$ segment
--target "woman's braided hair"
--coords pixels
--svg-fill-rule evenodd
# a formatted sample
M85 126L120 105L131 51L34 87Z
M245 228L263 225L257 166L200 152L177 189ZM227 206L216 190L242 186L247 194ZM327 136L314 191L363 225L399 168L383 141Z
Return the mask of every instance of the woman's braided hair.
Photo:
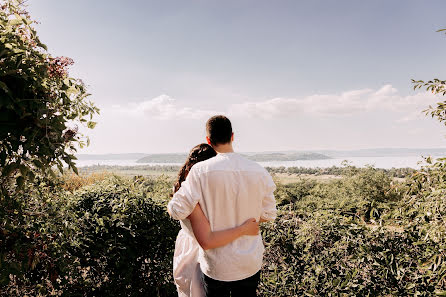
M203 143L196 146L191 150L185 163L180 170L178 176L177 180L174 186L174 193L178 191L181 186L181 184L186 178L189 172L193 165L197 163L208 159L216 156L215 150L208 144Z

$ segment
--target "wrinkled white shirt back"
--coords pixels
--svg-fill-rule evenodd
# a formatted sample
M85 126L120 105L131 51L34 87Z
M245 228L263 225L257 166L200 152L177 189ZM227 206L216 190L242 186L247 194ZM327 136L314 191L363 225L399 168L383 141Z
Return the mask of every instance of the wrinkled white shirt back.
M273 193L276 187L269 173L260 165L236 153L221 153L211 159L195 164L186 179L182 184L180 190L176 192L167 207L172 217L179 220L187 218L193 210L198 202L209 221L212 231L218 231L239 226L249 218L274 220L276 216L276 205ZM224 281L233 281L243 279L252 276L260 270L262 264L264 248L261 236L243 236L228 244L219 248L204 250L200 248L198 262L203 273L214 279Z

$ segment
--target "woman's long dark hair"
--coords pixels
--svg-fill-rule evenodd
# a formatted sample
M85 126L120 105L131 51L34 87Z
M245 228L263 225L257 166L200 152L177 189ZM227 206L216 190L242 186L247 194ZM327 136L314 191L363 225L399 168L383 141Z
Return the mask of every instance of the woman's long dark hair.
M192 148L185 163L180 170L178 176L177 180L174 186L174 193L178 191L181 186L181 184L186 178L189 172L193 165L199 162L209 159L213 157L217 154L213 148L209 144L202 143Z

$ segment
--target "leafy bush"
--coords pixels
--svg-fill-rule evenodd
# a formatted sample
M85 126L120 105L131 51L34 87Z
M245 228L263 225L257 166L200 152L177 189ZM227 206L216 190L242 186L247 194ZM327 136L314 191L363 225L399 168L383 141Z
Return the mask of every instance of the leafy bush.
M131 181L116 177L112 177L101 182L84 187L75 192L67 209L73 215L71 223L74 227L76 241L70 249L71 253L79 259L78 270L82 275L81 282L75 284L69 288L70 292L89 290L94 295L132 296L147 295L155 296L167 295L175 290L172 284L171 269L171 261L173 256L174 242L179 229L178 224L172 221L166 213L165 208L150 197L146 197L144 188Z
M33 184L29 184L20 199L5 199L3 202L6 207L0 209L0 212L7 212L7 215L1 215L0 243L0 296L23 296L56 295L61 292L57 289L59 276L71 260L70 255L66 253L66 248L70 241L70 227L64 223L66 214L64 208L67 197L60 192L58 186L50 183L45 179L38 177Z
M395 219L401 220L403 224L416 226L422 229L426 237L446 245L446 197L446 159L442 158L434 162L431 158L427 158L427 165L413 175L406 183L404 198L399 209L395 213Z
M441 218L433 212L430 221L421 216L428 206L442 206L439 195L433 200L411 197L420 204L413 209L406 199L418 193L433 194L428 190L437 184L438 189L442 189L441 178L420 181L422 190L410 178L406 184L396 185L409 194L402 196L393 190L392 179L374 168L360 169L351 168L342 179L325 182L304 179L294 184L278 185L276 196L280 202L278 220L262 226L266 249L262 278L259 290L260 296L429 296L446 290L444 256L445 245L439 236L428 236L435 226L440 227L441 223L431 225L433 218ZM177 223L169 218L165 210L172 183L167 177L151 178L136 177L132 179L105 174L91 182L91 177L86 176L81 187L70 191L62 190L64 183L72 184L70 176L52 185L43 181L28 189L22 214L24 219L15 233L3 234L0 238L2 260L3 296L46 295L79 296L176 296L171 267L175 238L179 228ZM368 221L366 216L373 201L380 212ZM27 249L32 242L33 250ZM432 178L433 169L429 169Z
M285 185L279 185L276 191L276 198L279 205L284 205L292 203L297 207L295 211L304 216L308 213L323 210L334 212L348 216L357 217L367 221L380 219L384 213L386 213L395 206L395 204L401 197L392 178L382 171L372 167L360 169L355 167L348 167L343 170L344 176L342 179L334 180L327 182L319 182L309 179L302 179L296 183Z
M304 220L296 217L292 207L282 207L277 222L265 226L263 233L267 245L260 289L262 296L410 296L431 296L440 289L446 289L443 279L445 270L438 267L438 259L436 255L439 249L439 245L424 238L416 229L398 233L381 228L372 230L352 219L337 215L329 215L319 212Z
M440 201L440 195L444 195L444 179L439 176L433 179L431 167L430 183L420 180L425 185L420 187L412 178L426 178L426 174L416 174L404 184L394 184L392 178L384 172L371 167L363 169L349 167L343 172L344 178L326 183L304 180L294 184L279 185L276 194L280 202L278 220L264 226L263 233L266 245L266 251L260 291L263 296L431 296L437 293L442 295L446 287L445 277L446 269L444 258L444 244L437 239L444 235L444 228L441 232L426 220L427 207L437 207L437 212L431 209L432 215L430 219L443 217L444 201ZM423 193L432 199L430 200L411 197L420 204L419 208L406 200L411 190L413 195ZM419 219L410 224L409 216ZM426 236L437 229L436 236ZM437 199L433 199L432 193L438 193ZM396 217L393 213L399 213L400 217Z
M343 167L334 166L325 168L321 168L317 167L316 168L302 167L287 167L282 166L278 167L265 167L272 174L276 173L297 174L322 175L343 175L350 170L350 166L341 166ZM377 168L376 170L384 173L388 176L394 178L404 178L411 175L416 170L412 168L395 168L387 169ZM366 170L368 168L356 168L357 171Z
M91 184L84 186L73 193L47 188L42 184L37 185L30 193L28 203L26 207L27 211L36 207L35 213L27 212L18 232L0 238L2 262L1 270L4 289L1 296L47 295L78 296L169 296L174 295L176 291L172 278L172 261L175 238L179 230L179 223L170 219L161 200L166 200L167 195L161 198L158 189L145 186L141 180L131 180L114 176L110 176ZM46 204L34 197L42 194L46 195ZM163 184L162 178L159 182L147 179L146 183ZM22 249L32 244L33 250Z

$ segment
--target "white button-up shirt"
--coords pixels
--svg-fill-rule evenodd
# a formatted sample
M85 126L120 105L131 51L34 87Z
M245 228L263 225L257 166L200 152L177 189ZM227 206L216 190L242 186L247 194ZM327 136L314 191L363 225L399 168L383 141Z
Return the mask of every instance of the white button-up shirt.
M212 158L194 165L185 180L168 205L169 212L174 219L182 220L188 217L198 202L208 219L212 231L218 231L239 226L250 218L270 220L274 220L276 216L276 203L273 193L276 187L269 173L260 165L236 153L221 153ZM262 263L264 248L261 235L253 236L245 235L222 247L206 250L200 249L198 260L203 273L214 279L224 281L231 281L240 280L252 276L260 270Z

